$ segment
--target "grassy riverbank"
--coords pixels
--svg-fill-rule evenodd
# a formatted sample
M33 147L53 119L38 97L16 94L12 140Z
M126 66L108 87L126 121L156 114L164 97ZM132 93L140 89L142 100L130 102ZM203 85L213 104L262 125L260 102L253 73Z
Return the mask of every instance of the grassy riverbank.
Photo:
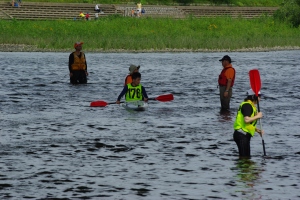
M300 47L299 32L299 28L293 28L287 24L274 21L272 17L265 17L258 19L247 20L243 19L222 18L200 19L190 18L179 20L174 19L128 18L114 16L95 21L70 21L66 20L52 21L29 21L7 20L0 20L0 44L21 44L30 45L28 51L70 51L75 41L84 41L84 51L102 52L105 51L174 51L178 50L183 51L234 51L244 49L260 48L267 49L290 46L295 47ZM6 49L1 48L3 52Z

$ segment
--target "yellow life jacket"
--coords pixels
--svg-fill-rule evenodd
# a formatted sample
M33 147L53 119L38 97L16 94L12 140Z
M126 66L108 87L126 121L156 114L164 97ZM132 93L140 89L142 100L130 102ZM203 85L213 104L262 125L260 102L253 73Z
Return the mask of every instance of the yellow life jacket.
M250 136L254 136L255 132L255 131L257 120L252 121L251 123L245 123L243 113L242 115L241 109L244 104L250 104L252 107L253 111L250 117L252 117L256 115L256 108L251 101L246 101L241 103L239 109L237 113L236 119L234 123L234 130L237 130L242 129L243 131L248 133L252 135Z
M125 97L126 101L136 101L141 100L143 99L142 92L142 85L140 84L136 86L135 87L130 84L132 83L128 84L127 83L128 90Z
M87 66L86 68L86 61L85 56L83 52L81 52L81 57L78 57L76 54L76 52L73 53L74 57L74 62L71 66L71 70L86 70Z

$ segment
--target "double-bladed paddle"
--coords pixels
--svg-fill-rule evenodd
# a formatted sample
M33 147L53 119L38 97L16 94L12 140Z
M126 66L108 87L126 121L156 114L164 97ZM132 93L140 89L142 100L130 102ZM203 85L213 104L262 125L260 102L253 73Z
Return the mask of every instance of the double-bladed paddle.
M148 100L155 100L159 101L164 102L172 101L174 99L173 94L163 94L165 95L161 95L157 97L152 98L148 98ZM92 102L90 104L91 107L104 107L110 104L116 104L116 102L110 102L110 103L100 100ZM119 102L122 103L124 102Z
M250 70L249 73L250 83L251 87L255 94L257 98L257 104L258 112L260 112L260 110L258 98L258 94L261 88L261 83L260 74L258 70L256 69L252 69L254 70ZM263 137L261 134L263 148L264 154L265 157L266 155L265 146ZM261 119L259 119L260 123L260 127L262 131L262 124Z

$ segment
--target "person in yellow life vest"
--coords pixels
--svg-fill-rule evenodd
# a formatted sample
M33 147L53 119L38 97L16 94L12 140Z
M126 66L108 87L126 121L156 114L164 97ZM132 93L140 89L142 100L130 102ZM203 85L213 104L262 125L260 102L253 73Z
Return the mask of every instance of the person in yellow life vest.
M86 59L85 55L82 51L81 53L83 42L76 42L74 45L75 51L70 54L69 57L69 65L70 79L70 83L74 84L81 83L87 83L87 76L88 76Z
M259 90L258 97L256 96L252 89L251 89L247 91L247 96L244 100L240 105L237 114L236 119L233 126L234 127L234 131L233 138L237 145L240 157L249 157L251 156L250 151L250 141L253 136L254 136L255 132L257 132L262 136L264 132L256 127L257 121L259 119L263 116L262 112L257 112L256 106L255 105L261 98L261 94Z
M130 83L132 83L132 74L136 72L140 72L139 71L140 66L132 65L130 65L129 70L129 75L126 76L124 86L125 86Z
M120 102L121 98L125 95L126 102L127 101L143 101L147 102L148 100L148 98L147 93L145 89L140 83L141 79L141 74L138 72L136 72L132 74L132 83L125 85L122 91L118 97L116 103L116 104L120 104Z

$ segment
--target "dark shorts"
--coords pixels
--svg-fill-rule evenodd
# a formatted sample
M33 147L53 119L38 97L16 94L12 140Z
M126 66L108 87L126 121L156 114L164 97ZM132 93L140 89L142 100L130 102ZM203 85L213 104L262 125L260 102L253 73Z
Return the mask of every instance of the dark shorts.
M238 147L239 155L241 157L249 157L251 156L250 151L250 141L252 136L248 133L240 132L236 130L235 129L233 136L233 138L236 143Z
M70 83L75 84L82 84L87 83L87 79L86 72L83 70L80 70L76 71L72 71L72 75L73 74L70 78Z

